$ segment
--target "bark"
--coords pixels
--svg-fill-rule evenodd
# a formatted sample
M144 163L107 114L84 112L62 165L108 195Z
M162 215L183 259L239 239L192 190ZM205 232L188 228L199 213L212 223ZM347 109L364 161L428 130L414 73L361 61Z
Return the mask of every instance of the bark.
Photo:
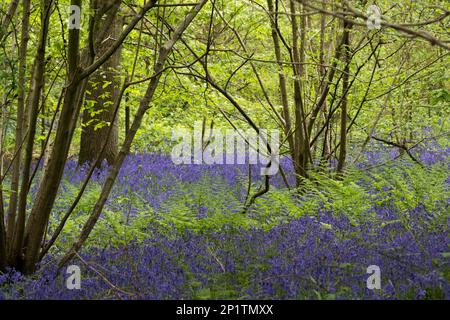
M3 203L0 203L0 272L4 271L6 267L7 258L6 245L6 233L4 221L4 216Z
M21 37L21 43L19 51L19 65L18 88L19 89L18 96L17 115L15 137L16 144L15 147L15 157L12 164L11 191L8 208L7 221L7 243L12 243L15 220L17 208L17 203L19 188L21 163L22 157L22 142L24 135L23 131L25 100L25 82L26 60L26 55L29 36L30 0L23 0L23 11Z
M120 47L99 69L90 76L86 90L85 103L90 106L83 111L82 120L82 129L79 156L79 165L95 161L100 153L100 164L104 159L111 165L118 153L118 133L117 116L112 122L114 111L114 102L119 92L120 81L119 76L118 69L120 65ZM122 27L122 20L117 15L118 10L108 10L104 18L100 17L94 26L94 30L100 30L104 28L108 31L103 37L105 39L95 39L95 43L101 43L99 48L95 48L100 55L105 53L106 51L120 34ZM102 149L102 143L97 142L107 141L106 147ZM116 1L115 5L118 7L121 1ZM109 126L112 126L112 130L109 130Z
M28 132L24 160L24 165L21 184L17 217L14 227L14 232L12 248L10 255L12 263L21 269L22 263L22 246L24 233L26 214L27 197L29 186L29 181L33 154L34 140L36 129L39 105L44 80L46 44L48 33L49 21L51 13L52 0L44 0L41 15L41 29L39 37L38 47L36 57L34 62L33 75L31 81L27 107L29 111L28 124Z
M26 234L24 246L25 257L23 272L28 274L34 272L35 268L36 260L50 212L54 202L61 179L68 152L69 147L73 132L73 118L77 116L77 105L78 97L81 87L81 83L76 81L79 70L79 54L80 30L72 28L69 32L68 55L68 83L65 97L52 150L47 169L44 174L26 226ZM81 6L81 0L72 0L71 4Z
M345 67L343 76L341 112L340 137L340 149L338 161L337 170L338 174L342 174L344 167L346 158L347 142L347 107L348 97L349 81L350 61L351 57L350 44L350 35L351 23L344 21L344 38L343 42L344 58Z
M319 60L320 64L318 72L320 76L320 83L318 87L317 94L318 95L323 91L324 85L324 81L326 76L325 59L324 57L325 53L325 15L321 15L320 22L320 47ZM322 112L322 116L324 123L326 127L325 132L323 136L323 141L321 153L321 161L324 165L327 162L326 158L330 154L329 135L329 124L327 118L328 118L327 111L327 105L326 100L321 108ZM325 10L327 4L325 0L322 5Z
M281 101L283 108L283 117L285 121L284 131L289 145L289 148L292 159L294 159L295 155L294 148L294 142L293 137L291 133L292 128L292 124L289 107L287 90L286 77L283 71L282 56L280 47L280 43L278 35L277 25L278 13L275 9L273 4L273 0L267 0L270 17L272 33L271 33L274 46L274 50L277 63L278 61L279 75L279 85L280 91Z
M0 34L0 41L1 43L4 39L5 35L7 34L7 30L9 26L13 19L12 19L15 14L19 1L20 0L14 0L12 1L11 1L8 7L8 9L6 13L5 18L1 23Z
M307 177L306 168L309 150L309 144L306 134L305 136L306 128L306 118L304 114L304 107L302 93L302 86L301 77L303 76L300 64L304 53L300 54L300 50L298 40L299 38L295 4L293 0L290 0L291 24L293 44L292 50L294 82L295 121L295 131L294 133L295 149L294 168L296 173L297 182L297 186L301 185L302 177Z

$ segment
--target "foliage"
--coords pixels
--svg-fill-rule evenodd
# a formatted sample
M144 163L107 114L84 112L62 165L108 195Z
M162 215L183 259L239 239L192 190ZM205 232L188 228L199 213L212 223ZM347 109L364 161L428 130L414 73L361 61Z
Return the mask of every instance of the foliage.
M301 197L283 187L281 180L274 179L271 192L259 200L249 215L242 215L239 210L246 194L247 174L244 166L175 166L165 155L130 155L121 171L119 181L88 246L81 253L83 272L82 291L65 290L63 273L56 274L51 258L37 275L27 279L12 271L0 277L2 298L65 299L69 298L172 299L274 299L339 299L343 298L370 299L434 299L449 298L449 204L448 155L445 148L440 148L441 161L423 168L405 159L391 167L385 166L372 170L354 167L348 171L343 180L330 180L318 172ZM85 199L81 202L59 240L53 255L73 240L73 235L91 208L104 176L102 169L96 173ZM71 199L84 176L83 170L70 163L66 170L65 199ZM373 291L365 288L366 268L373 263L382 269L382 289ZM60 203L58 207L62 210L68 203ZM114 289L104 279L114 284ZM365 165L374 164L366 160Z

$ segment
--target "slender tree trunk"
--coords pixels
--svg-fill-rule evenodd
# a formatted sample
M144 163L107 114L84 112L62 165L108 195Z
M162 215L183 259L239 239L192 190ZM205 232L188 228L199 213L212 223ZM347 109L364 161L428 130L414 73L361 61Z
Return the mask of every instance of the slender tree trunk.
M4 211L3 200L2 202L0 198L1 203L0 204L0 272L5 270L7 263L6 239L6 233L4 219Z
M324 83L326 75L325 58L325 18L326 16L322 14L320 18L320 47L319 58L320 66L318 66L318 73L320 76L320 81L317 92L317 97L323 91L324 87ZM323 164L325 164L327 160L327 156L330 152L330 149L328 141L329 131L328 115L327 104L325 100L324 102L321 111L324 123L326 127L323 137L323 141L321 153L320 157ZM322 5L322 9L326 9L327 4L325 0Z
M34 272L36 260L42 239L49 213L53 204L58 189L67 155L72 133L70 129L72 120L76 112L77 99L80 88L80 84L76 80L79 70L79 29L70 29L69 34L68 57L68 85L66 90L66 94L55 139L54 147L51 154L46 172L45 172L37 193L27 224L24 245L24 260L23 272L28 274ZM71 4L81 6L81 0L73 0Z
M352 26L350 22L344 21L344 41L343 39L344 61L345 67L344 69L342 91L341 115L340 132L340 145L338 162L337 169L337 173L342 174L344 167L346 159L347 143L347 109L348 97L349 83L350 61L351 57L350 46L350 30Z
M11 191L8 208L7 223L7 243L13 244L13 234L17 208L17 203L19 188L21 166L22 154L22 143L24 136L23 130L25 101L25 82L26 60L27 47L29 36L30 0L23 0L23 12L21 36L21 43L19 51L19 59L18 98L17 113L15 137L16 144L15 147L15 157L12 164Z
M277 29L278 13L273 4L273 0L267 0L271 25L272 33L271 31L272 38L274 45L274 50L276 59L278 63L279 73L279 85L280 91L281 101L283 108L283 117L285 121L284 132L287 137L290 152L293 162L295 158L295 148L293 136L291 131L292 129L292 124L289 107L287 88L286 81L286 77L283 71L282 56L280 46L280 42Z
M8 9L5 15L5 20L1 21L0 32L0 42L2 42L4 38L7 33L7 28L8 30L9 25L12 21L16 11L19 1L20 0L14 0L12 1L11 1L8 7Z
M300 66L301 58L299 43L298 24L296 14L296 5L294 0L290 0L291 24L293 44L292 51L293 65L292 65L294 77L294 91L295 113L295 130L294 134L295 144L295 152L294 167L296 174L297 182L297 186L300 186L302 182L302 178L307 176L306 170L307 158L308 160L307 154L309 151L309 142L308 145L308 150L304 149L306 145L305 141L307 140L305 135L306 129L306 120L304 114L304 109L302 93L302 81L301 83L302 71Z
M40 33L37 54L35 59L29 94L27 107L29 111L28 126L28 134L26 142L26 146L21 186L19 200L18 212L14 230L13 244L11 252L11 258L14 264L20 269L22 265L22 246L24 234L26 214L26 209L32 158L33 154L34 140L37 123L39 104L44 80L46 43L48 32L50 15L51 15L52 0L44 0L42 8L41 17L42 25ZM20 144L20 141L15 142Z
M6 254L7 256L6 247L6 237L4 215L3 192L3 183L4 182L0 181L0 271L4 270L6 266ZM1 112L0 135L0 174L3 178L3 169L4 147L4 136L5 118L4 114L7 112L5 107Z

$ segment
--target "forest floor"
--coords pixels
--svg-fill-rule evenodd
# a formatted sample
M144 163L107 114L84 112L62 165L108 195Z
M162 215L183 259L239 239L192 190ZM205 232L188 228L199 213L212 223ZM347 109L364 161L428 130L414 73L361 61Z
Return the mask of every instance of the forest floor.
M66 286L66 272L56 273L56 260L75 239L94 204L108 169L98 170L50 256L42 264L40 271L32 277L25 277L13 270L0 276L0 299L316 299L450 299L450 243L449 238L450 216L450 148L432 141L425 146L414 149L413 153L423 166L416 164L405 155L400 156L397 150L375 145L364 155L364 161L349 167L343 181L333 180L324 173L314 173L314 182L305 182L305 192L300 195L287 189L280 175L272 178L270 191L256 202L246 214L241 213L248 186L248 167L244 165L174 165L169 156L154 154L131 155L126 160L99 223L80 254L71 262L82 269L81 290L69 290ZM52 234L59 216L64 214L79 190L87 170L72 162L68 165L48 233ZM381 289L367 288L368 266L380 267ZM252 192L257 191L259 177L254 175ZM285 172L290 173L289 161L284 161ZM289 174L289 181L293 185L294 178Z

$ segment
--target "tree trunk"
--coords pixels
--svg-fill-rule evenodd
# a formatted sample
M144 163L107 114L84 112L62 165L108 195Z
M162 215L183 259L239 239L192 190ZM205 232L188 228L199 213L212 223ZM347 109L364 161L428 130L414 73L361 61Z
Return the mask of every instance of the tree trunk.
M0 203L1 207L0 208L0 272L4 271L6 266L6 260L7 256L6 247L6 236L4 220L3 203Z
M25 82L26 60L27 47L29 36L30 0L23 0L23 12L21 36L21 43L19 51L19 61L18 96L17 115L15 137L16 144L15 147L15 157L12 164L11 191L8 208L7 221L7 235L8 243L12 244L13 235L17 206L17 202L19 189L22 153L22 141L24 137L23 131L25 102Z
M301 63L304 58L303 49L303 43L301 44L302 48L299 47L299 41L298 26L296 14L296 5L294 0L290 0L290 12L292 15L291 21L292 35L292 40L293 44L292 49L292 55L293 63L292 65L294 78L294 92L295 114L295 130L294 134L295 150L294 169L296 174L297 186L298 188L302 183L302 178L307 177L307 173L306 168L308 160L309 148L309 141L306 129L307 125L304 110L304 106L302 94L302 84L301 77L303 76ZM302 28L304 24L302 19Z
M291 157L294 162L295 156L295 146L293 137L291 132L292 128L292 123L290 113L287 90L286 77L283 70L282 57L280 46L280 42L278 34L278 27L277 23L278 19L278 8L274 8L273 0L267 0L271 25L272 32L271 32L274 48L275 55L279 70L279 84L281 101L283 108L283 117L285 121L284 132L287 138L288 143Z
M7 34L7 30L9 26L13 20L13 15L14 17L19 1L20 0L12 0L9 5L3 21L1 21L0 32L0 42L2 42Z
M87 85L85 99L85 108L82 115L82 127L81 140L79 154L79 165L92 162L96 160L102 149L102 142L107 141L106 147L102 153L100 160L105 160L111 165L118 153L118 116L112 121L114 113L114 103L119 92L120 80L119 76L120 56L120 47L100 68L89 77L89 81ZM104 35L103 39L95 39L94 43L102 43L97 50L97 55L102 55L111 45L120 34L122 27L122 19L117 16L117 11L109 10L106 13L104 18L99 20L94 26L95 30L103 29L105 22L110 25L108 32ZM113 126L108 138L108 126Z
M343 50L345 51L344 56L344 61L345 65L343 77L342 93L341 116L340 139L340 149L338 161L337 170L338 174L342 174L344 167L346 158L347 138L347 108L349 85L349 80L350 62L351 56L350 47L350 30L352 26L350 22L344 21L344 37Z
M21 269L22 261L22 247L24 234L26 215L27 198L29 187L29 180L30 176L36 127L39 110L39 105L44 81L45 65L46 42L47 40L50 16L51 14L52 0L45 0L42 4L41 20L42 22L37 52L33 68L33 75L31 81L27 107L29 111L27 120L28 122L28 133L26 141L26 145L24 161L24 166L22 174L22 179L19 197L19 201L17 217L14 228L14 233L12 245L12 249L10 255L12 263ZM20 140L15 143L21 144Z

